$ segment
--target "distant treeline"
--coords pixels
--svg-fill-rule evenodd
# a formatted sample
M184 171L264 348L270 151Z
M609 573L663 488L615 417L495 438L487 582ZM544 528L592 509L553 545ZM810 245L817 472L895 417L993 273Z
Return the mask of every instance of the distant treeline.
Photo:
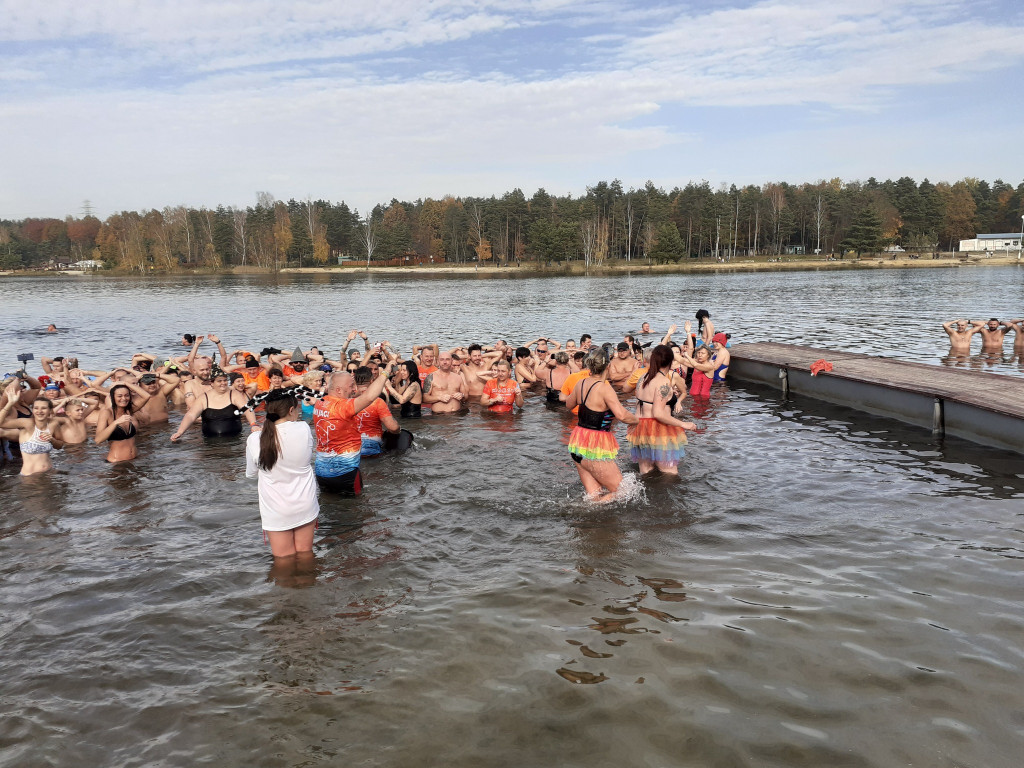
M255 205L247 208L192 208L181 206L139 212L126 210L101 221L94 216L0 221L0 268L39 268L88 260L133 270L251 265L268 268L336 263L339 257L361 261L386 261L414 255L452 262L538 260L548 262L583 260L596 265L610 259L648 258L664 262L692 258L728 259L739 255L779 255L789 252L815 253L874 252L890 245L925 251L954 249L958 240L984 233L1020 231L1024 206L1024 186L968 178L952 183L904 179L843 182L839 179L792 185L784 182L714 189L705 181L666 191L649 183L641 189L624 189L618 180L589 186L584 197L554 196L539 188L530 198L519 189L497 196L391 201L362 216L343 202L278 200L268 193L258 193Z

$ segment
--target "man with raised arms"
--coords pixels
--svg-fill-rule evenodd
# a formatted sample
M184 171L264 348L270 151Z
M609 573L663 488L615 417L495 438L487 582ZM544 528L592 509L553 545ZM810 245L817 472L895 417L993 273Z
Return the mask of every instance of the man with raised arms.
M429 375L438 370L435 364L439 356L439 349L437 343L425 345L415 345L413 348L413 354L412 358L417 366L421 383Z
M357 425L357 414L379 397L391 372L390 363L381 376L372 381L362 393L358 393L354 377L349 372L335 372L329 376L326 395L314 405L313 423L316 440L316 454L314 470L320 487L327 492L359 494L363 486L359 467L362 448L362 436Z
M489 373L491 367L496 360L504 358L504 351L496 349L485 354L480 344L472 344L468 349L469 359L464 361L461 367L465 385L465 392L468 399L480 399L487 376L480 375Z
M173 374L157 372L157 373L144 373L139 380L139 387L151 397L139 408L138 413L141 423L148 424L164 422L168 421L168 398L178 385L180 379Z
M210 378L213 366L213 358L209 356L197 356L198 349L206 337L217 346L221 355L221 359L225 361L228 357L220 340L216 335L208 334L208 337L196 336L185 366L194 374L194 378L184 384L184 393L187 403L190 407L200 397L204 394L208 394L212 389Z
M1013 347L1015 353L1024 354L1024 319L1006 320L1007 328L1014 331L1015 335Z
M466 384L462 376L453 370L453 357L452 352L440 352L438 359L439 368L427 375L422 384L423 396L423 403L429 405L433 413L454 413L461 409L466 399Z
M974 325L978 327L983 340L981 352L1002 352L1004 336L1011 328L1006 323L1002 323L995 318L991 318L986 324L979 321L974 321Z
M356 350L352 350L348 357L346 357L349 345L358 337L363 340L366 354L370 352L371 346L367 335L365 331L357 330L351 330L348 334L344 345L341 350L340 359L343 365L354 360L358 362L362 362L363 356Z
M970 344L972 336L979 331L983 325L980 321L972 324L966 319L954 320L942 324L943 328L949 337L950 341L950 352L956 354L967 354L970 350Z
M618 343L615 354L608 366L607 380L617 391L621 391L623 385L638 366L638 362L632 353L631 345L624 341Z

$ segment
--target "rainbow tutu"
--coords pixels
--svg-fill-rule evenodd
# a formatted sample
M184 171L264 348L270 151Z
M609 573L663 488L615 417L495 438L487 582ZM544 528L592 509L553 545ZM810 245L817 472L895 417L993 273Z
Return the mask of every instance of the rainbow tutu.
M593 430L578 426L573 429L569 439L568 447L570 453L583 459L595 461L612 460L616 458L619 446L613 434L609 431Z
M687 442L684 428L664 424L652 418L641 418L639 423L630 427L626 435L631 447L631 460L638 464L641 460L666 464L677 464L685 454L684 446Z

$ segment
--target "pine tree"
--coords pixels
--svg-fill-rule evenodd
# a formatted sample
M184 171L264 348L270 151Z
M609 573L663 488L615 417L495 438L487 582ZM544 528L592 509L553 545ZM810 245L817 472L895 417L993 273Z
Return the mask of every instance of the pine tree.
M858 256L866 252L876 252L881 249L883 238L881 219L873 207L867 206L856 215L848 231L847 236L839 245L843 251L852 250L856 252Z

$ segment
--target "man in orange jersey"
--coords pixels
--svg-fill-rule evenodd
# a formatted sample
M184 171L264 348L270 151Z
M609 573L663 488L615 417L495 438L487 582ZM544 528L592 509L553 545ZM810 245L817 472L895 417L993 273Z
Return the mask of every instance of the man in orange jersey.
M363 393L359 394L352 374L345 372L334 372L328 379L327 394L315 404L313 420L316 439L316 455L314 469L320 488L330 492L359 494L363 486L359 467L362 445L362 436L357 426L356 415L379 397L391 372L391 363L385 369L384 375L374 380Z

